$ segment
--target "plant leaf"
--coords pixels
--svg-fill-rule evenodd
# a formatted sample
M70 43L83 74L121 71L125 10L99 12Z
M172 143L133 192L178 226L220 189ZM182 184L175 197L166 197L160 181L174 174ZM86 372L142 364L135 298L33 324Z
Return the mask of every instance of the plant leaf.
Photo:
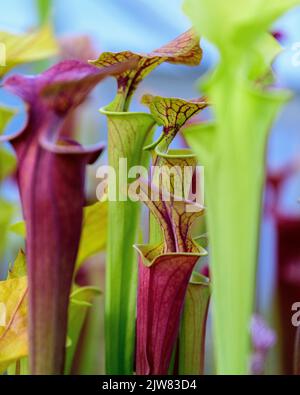
M36 0L36 6L38 11L40 23L44 23L49 19L52 5L52 0Z
M14 207L12 203L2 199L0 199L0 205L1 209L0 214L0 255L1 257L4 250L6 239L7 232L9 228L10 222L14 212Z
M160 64L164 62L194 66L200 63L202 56L202 51L199 45L199 39L192 29L191 29L176 38L166 45L147 54L140 54L129 51L125 51L117 53L107 52L102 53L97 60L89 61L93 64L99 67L106 67L110 65L123 62L133 58L138 62L136 69L127 71L117 76L118 89L118 93L112 109L116 111L127 111L133 94L140 82L155 68Z
M29 374L28 365L28 357L24 357L11 364L9 366L6 371L7 374L10 375L27 375Z
M143 251L137 246L141 258L139 264L139 279L137 313L137 347L136 360L137 362L136 373L140 375L167 374L174 346L178 335L180 316L187 286L193 269L197 261L201 254L182 253L164 254L156 256L150 263L145 256L145 247ZM152 247L149 245L148 257ZM146 264L142 263L146 260Z
M196 65L201 61L202 53L199 44L199 38L190 30L172 41L169 45L148 54L135 54L129 51L118 53L105 53L92 63L99 67L108 67L113 64L121 63L131 58L137 63L136 68L120 73L116 76L118 88L117 95L112 103L100 111L108 117L108 135L109 165L113 167L116 172L116 184L109 181L108 190L112 190L116 187L123 192L128 190L128 185L119 185L119 158L127 158L128 168L145 165L149 159L143 149L152 135L156 120L149 114L143 113L129 113L128 110L131 98L137 86L145 76L163 61ZM106 304L105 308L106 336L106 369L108 374L132 374L135 336L136 269L135 258L133 253L132 246L136 241L137 230L140 208L138 203L130 201L109 202L107 259L106 268Z
M4 372L9 365L14 361L27 355L27 280L25 276L5 280L0 282L0 302L5 310L5 325L0 327L0 372Z
M157 141L144 148L152 153L153 163L154 166L160 166L159 171L152 174L152 183L159 185L159 179L161 171L167 166L166 170L173 168L180 167L182 174L184 174L184 166L189 166L196 167L196 162L191 153L186 150L176 151L173 150L171 155L168 154L169 146L181 128L187 121L206 107L208 103L206 98L195 99L187 101L182 99L174 98L167 98L149 95L144 95L141 102L148 106L157 124L163 126L163 133ZM150 214L150 243L158 243L161 239L161 230L159 225ZM172 176L167 179L172 181ZM184 185L179 186L182 190ZM174 194L174 190L170 191Z
M16 113L16 109L14 108L10 108L3 105L0 105L0 134L2 134L5 128L12 118Z
M136 356L137 366L136 370L137 374L167 374L179 329L180 317L188 282L194 267L199 257L206 255L206 251L196 244L191 235L191 228L194 221L204 213L204 208L191 201L186 201L182 197L178 199L174 194L174 185L170 184L167 188L168 196L164 199L162 188L158 187L157 197L153 199L152 194L153 189L157 188L157 184L150 184L151 194L150 196L148 182L140 181L140 198L147 205L162 231L163 235L163 242L158 244L140 245L135 246L140 255L139 270L137 319L137 351ZM190 161L195 167L195 159L193 155L173 155L169 153L162 157L166 165L172 167L175 161L179 169L183 168ZM187 210L187 204L193 205L194 210Z
M68 336L71 340L71 345L67 348L66 359L65 374L71 374L71 370L74 357L78 343L79 338L86 316L95 296L101 295L101 291L95 287L87 286L78 288L73 291L70 296L69 314L68 321Z
M0 67L0 75L2 76L14 67L21 64L41 60L56 55L59 49L50 24L46 24L39 30L34 32L23 34L14 34L2 31L0 34L0 42L4 44L5 48L6 65Z
M206 98L202 98L191 100L189 101L177 98L166 98L158 96L154 96L147 94L142 97L142 103L148 106L157 124L163 127L164 136L158 140L158 142L149 146L145 149L151 149L155 148L155 144L158 144L158 148L166 150L182 126L191 118L202 110L207 107L208 104Z
M12 153L5 149L1 148L0 149L0 181L4 180L7 177L13 172L16 166L16 162L15 158Z
M108 221L108 237L106 271L106 292L105 296L106 310L105 319L106 369L108 374L132 374L134 353L135 330L137 267L133 245L136 241L140 208L139 203L128 200L123 202L121 195L128 189L126 173L125 178L125 186L120 180L119 158L127 158L127 169L140 165L146 165L148 161L147 154L142 149L152 135L155 122L151 114L141 113L124 113L112 112L104 108L102 112L107 115L109 134L109 164L116 170L116 179L108 177L109 190L117 189L118 195L117 201L109 200Z
M293 6L299 4L299 0L278 0L274 1L248 0L243 0L239 3L239 7L236 9L234 0L230 0L225 3L220 0L185 0L184 5L184 10L193 23L197 32L218 45L221 50L224 50L226 46L230 48L230 52L233 46L242 46L243 43L250 43L251 45L265 33L273 22L281 15ZM246 47L247 52L250 49Z
M23 364L28 355L27 322L28 318L27 299L28 290L27 286L26 267L26 261L24 252L20 250L12 268L9 271L7 280L0 282L0 372L2 373L10 366L10 374L14 374L18 368L16 363L20 363L23 368L23 373L21 371L17 374L24 374L27 372L27 362ZM71 293L70 298L68 328L68 335L66 344L67 352L65 372L70 373L71 366L84 320L88 309L91 305L93 298L101 293L97 287L78 287Z
M107 202L97 202L97 203L84 207L83 214L83 219L81 235L78 253L76 263L76 269L78 270L83 263L89 258L105 249L106 243L107 221ZM26 229L24 220L10 226L10 231L24 238L26 237ZM101 233L99 235L99 229L101 229Z
M196 272L193 272L191 279L187 288L182 316L179 340L179 375L200 375L204 373L205 340L206 324L210 295L209 279Z
M193 242L191 234L191 230L193 223L196 219L204 214L204 207L201 206L194 203L194 210L190 211L187 210L187 205L192 203L181 198L181 200L176 200L176 196L169 194L170 200L164 200L160 190L160 200L152 200L149 191L148 185L144 182L140 182L140 196L156 219L163 233L163 253L178 252L197 252L199 247ZM153 184L150 188L154 189Z
M15 223L11 225L10 224L9 230L19 236L23 237L25 240L26 234L26 226L24 221L20 221Z
M7 149L1 148L0 149L0 181L1 181L11 174L15 167L16 162L14 157ZM9 108L2 105L0 107L0 134L2 134L5 129L7 125L15 114L16 110L13 108Z
M142 103L148 106L157 124L163 126L163 130L166 135L173 132L174 130L179 131L182 126L192 117L198 113L205 108L208 104L206 98L192 99L190 101L178 98L168 98L146 94L142 98Z
M26 265L26 258L24 252L20 249L18 253L17 257L13 265L9 269L8 275L7 279L11 279L18 278L26 276L27 272Z
M215 71L202 83L202 89L213 104L215 123L207 125L196 125L186 129L184 133L189 143L200 161L205 165L206 199L209 209L207 217L211 251L211 258L214 338L217 370L217 374L248 374L250 351L249 325L253 307L254 296L259 224L261 205L261 195L264 179L264 158L268 131L279 109L289 96L285 93L264 87L257 79L261 79L270 69L271 57L278 53L278 47L268 35L269 26L280 14L299 2L292 0L274 1L243 0L237 8L231 0L226 3L220 0L185 0L184 9L193 22L198 33L204 36L217 45L220 52L220 60ZM233 319L227 319L229 310Z
M98 202L94 204L86 207L85 206L84 211L82 229L80 242L79 249L76 262L76 268L78 269L86 259L104 250L106 246L107 228L107 212L108 206L107 202Z

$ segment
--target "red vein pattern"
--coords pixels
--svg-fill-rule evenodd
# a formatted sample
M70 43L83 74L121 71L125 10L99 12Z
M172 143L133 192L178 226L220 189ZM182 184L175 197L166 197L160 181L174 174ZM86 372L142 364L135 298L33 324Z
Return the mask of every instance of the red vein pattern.
M193 241L191 231L192 225L197 218L204 214L204 207L176 195L175 181L159 183L153 176L152 185L140 179L140 196L158 222L163 235L162 243L155 245L137 245L136 248L140 255L137 312L137 332L136 373L143 375L162 375L168 373L172 353L178 334L181 314L188 284L194 267L199 257L207 253ZM207 106L206 100L201 99L197 102L190 102L180 99L169 99L147 95L142 99L150 108L151 112L157 123L164 126L164 136L151 148L155 150L155 164L162 170L167 171L177 166L178 170L182 171L185 166L191 166L194 171L196 164L196 158L192 155L161 155L160 148L168 153L168 146L179 130L189 118ZM193 205L194 211L187 211L187 204ZM155 200L152 194L155 190Z
M142 103L148 106L158 125L162 125L164 133L167 137L167 146L168 146L182 126L191 118L209 105L205 97L191 100L187 100L176 98L166 98L158 96L153 96L148 94L143 96Z
M98 59L91 61L91 63L99 67L106 67L132 59L137 62L137 68L121 73L117 76L118 90L119 94L124 95L124 106L119 110L127 110L129 105L130 100L139 83L155 68L162 63L165 62L176 64L183 64L191 66L195 66L200 63L202 56L202 51L199 45L199 38L192 28L162 47L147 54L134 53L130 51L124 51L116 53L109 52L105 52L100 55Z

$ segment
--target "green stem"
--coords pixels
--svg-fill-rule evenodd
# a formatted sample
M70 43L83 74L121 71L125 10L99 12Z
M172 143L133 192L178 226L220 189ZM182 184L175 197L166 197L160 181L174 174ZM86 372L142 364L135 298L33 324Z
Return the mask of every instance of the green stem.
M250 336L249 331L250 319L253 308L257 257L258 235L257 231L260 213L262 187L264 180L264 156L268 130L279 108L287 98L286 94L274 94L252 91L241 85L236 87L233 102L227 102L226 110L218 108L220 121L215 125L190 127L185 135L205 167L206 197L208 208L208 230L210 235L213 296L213 323L217 370L218 374L247 374L250 351ZM225 96L225 89L220 85L218 93ZM221 102L219 95L217 102Z
M40 25L42 25L49 19L51 11L52 5L52 0L36 0L36 5L38 13Z
M179 341L179 375L202 375L204 371L205 340L207 315L210 296L210 289L208 279L194 271L187 290L181 324L181 327Z
M111 374L132 374L134 369L133 363L135 340L136 299L137 277L137 258L132 245L136 242L140 210L140 203L131 201L125 201L109 201L108 220L108 239L106 272L105 317L106 373ZM124 169L119 169L119 159L127 158L127 168L129 169L133 166L146 165L148 154L144 152L143 148L147 141L151 137L155 122L151 115L146 113L116 112L110 111L110 106L100 111L108 117L108 139L109 165L116 170L116 190L127 188L121 184L119 170L124 171ZM109 189L114 189L113 178L109 183Z

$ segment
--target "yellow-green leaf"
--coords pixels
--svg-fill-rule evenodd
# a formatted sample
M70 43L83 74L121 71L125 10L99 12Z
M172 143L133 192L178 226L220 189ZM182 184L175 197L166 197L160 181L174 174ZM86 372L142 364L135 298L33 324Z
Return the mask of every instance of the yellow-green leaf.
M106 244L107 222L107 202L98 202L94 204L86 207L85 206L84 213L82 231L78 255L77 257L76 266L77 268L88 258L92 256L105 249Z
M5 149L1 147L0 150L0 181L1 181L11 174L14 170L16 165L16 161L14 156L12 153Z
M2 180L10 174L14 170L16 162L15 159L14 155L6 149L2 147L0 147L0 181ZM14 108L9 108L0 104L0 133L1 135L4 131L7 125L14 115L15 115L16 111Z
M71 345L67 348L66 363L65 370L65 374L70 374L74 357L78 343L79 337L89 308L92 304L93 298L101 294L100 290L97 287L87 286L79 288L73 291L70 297L69 315L68 324L68 336L71 341Z
M4 130L8 123L16 113L16 109L7 107L1 104L0 105L0 134L2 134Z
M194 271L191 278L188 286L183 310L182 317L179 341L179 375L199 375L204 373L205 340L206 324L210 295L210 288L209 279L202 275Z
M13 204L2 199L0 199L0 251L0 257L5 247L6 236L7 230L8 230L10 221L14 211L14 207Z
M3 43L5 54L4 58L5 62L5 66L0 66L0 76L2 76L13 67L21 64L40 60L48 58L57 54L59 49L54 35L53 30L50 24L45 24L41 29L33 32L22 34L15 34L2 31L0 34L0 42Z
M26 267L26 260L24 252L20 249L18 253L17 257L13 265L11 266L9 270L7 279L10 280L10 279L19 278L25 276L26 276L27 272Z
M0 326L0 373L3 373L11 363L27 355L28 351L27 334L27 280L25 276L10 279L0 282L0 304L2 304L2 318L5 323L3 326Z
M27 320L28 315L27 298L27 289L26 264L24 251L20 250L13 266L9 272L7 280L0 282L0 374L4 372L10 366L10 374L15 373L18 369L18 365L14 364L18 361L22 362L28 355ZM93 298L101 293L97 287L82 287L74 290L70 296L68 335L66 346L67 350L66 370L70 371L72 362L82 327L86 316L87 310L91 305Z
M137 61L137 67L125 71L117 76L118 90L118 94L111 110L118 111L127 111L133 94L139 84L151 71L164 62L194 66L200 63L202 56L202 51L199 45L199 38L193 29L189 30L177 37L166 45L147 54L134 53L130 51L123 51L118 53L106 52L102 53L97 59L90 62L98 67L106 67L110 65L127 61L132 59Z
M10 226L9 230L14 233L24 238L26 237L26 228L25 223L24 221L20 221L11 225Z
M255 281L256 277L258 236L263 185L265 178L265 155L268 132L280 108L290 98L287 93L266 85L266 76L272 72L270 63L278 52L278 45L270 35L269 31L274 21L291 7L300 3L300 0L240 0L237 7L235 0L185 0L183 8L192 21L198 33L206 37L218 47L220 56L217 67L202 84L201 91L208 95L213 105L214 123L190 127L185 135L188 142L205 168L206 196L208 208L207 221L210 240L213 306L213 331L217 374L247 374L249 369L249 359L251 351L249 326L255 298ZM228 321L229 311L232 317Z

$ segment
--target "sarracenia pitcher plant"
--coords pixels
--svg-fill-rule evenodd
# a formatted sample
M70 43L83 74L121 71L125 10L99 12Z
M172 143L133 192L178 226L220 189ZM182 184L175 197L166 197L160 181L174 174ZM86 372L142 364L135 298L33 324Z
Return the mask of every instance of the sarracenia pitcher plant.
M94 86L105 77L124 70L129 64L117 65L100 69L78 61L65 61L36 76L13 75L5 80L4 87L24 100L28 109L28 118L23 129L11 136L2 136L2 140L10 140L17 154L17 176L26 228L26 252L28 267L29 297L29 339L30 371L34 374L63 374L65 352L69 297L74 267L76 259L81 231L84 196L85 167L96 159L103 150L103 143L85 149L77 142L62 137L60 131L67 115L83 101Z
M135 245L140 257L139 262L137 315L136 374L168 374L171 358L179 332L180 318L189 281L196 263L201 256L206 255L206 251L197 244L192 237L192 226L196 219L204 214L204 208L196 199L191 197L193 176L196 170L196 157L188 150L168 150L169 145L179 130L189 118L207 106L206 100L202 99L188 102L183 99L155 97L148 95L143 98L143 102L148 104L152 114L158 124L163 125L162 135L157 142L146 148L152 150L153 161L157 167L153 174L152 183L148 184L140 180L140 198L147 205L162 231L162 241L156 244ZM174 179L168 175L175 170ZM201 339L201 330L197 335Z
M271 75L270 63L278 51L278 45L268 31L272 22L292 6L298 4L298 0L242 0L238 4L233 0L185 0L183 8L192 21L198 33L204 36L219 48L220 58L216 70L202 83L202 89L212 103L215 118L212 123L193 126L187 129L185 135L189 143L205 167L206 183L206 203L209 207L208 216L208 228L210 240L212 281L214 342L216 355L217 374L245 374L249 371L250 355L250 319L253 307L261 199L264 176L264 157L268 131L279 109L288 98L287 94L265 86Z
M116 185L114 179L110 178L108 189L116 188L118 192L117 201L109 201L108 234L106 277L105 335L106 355L106 371L110 374L132 374L135 341L136 299L136 275L137 269L136 260L132 246L136 241L139 218L140 207L138 202L133 202L126 199L127 185L121 185L119 181L119 172L120 160L126 159L128 168L147 164L148 154L142 149L152 137L155 121L151 114L129 112L129 107L132 96L140 82L155 68L164 62L194 66L200 63L202 52L199 46L199 39L191 29L166 45L148 54L139 54L128 51L116 53L104 52L97 60L90 62L99 67L109 67L114 64L118 64L130 59L137 61L137 67L117 75L117 94L113 102L100 111L107 116L108 123L108 149L109 165L115 169L116 175Z
M39 61L49 57L55 56L58 52L58 46L51 25L47 24L42 26L39 30L32 31L24 34L17 34L0 30L1 55L0 78L2 79L12 68L31 62ZM14 212L14 208L12 203L1 197L0 202L1 206L0 223L0 260L2 256L3 249L7 236L8 227ZM13 154L8 150L2 146L0 149L0 182L13 173L15 169L15 159ZM0 102L0 133L1 135L10 120L15 114L15 109L8 108Z
M193 272L187 289L181 322L179 342L178 373L180 375L200 375L204 374L205 350L206 326L207 317L210 298L210 286L208 278L197 272Z

